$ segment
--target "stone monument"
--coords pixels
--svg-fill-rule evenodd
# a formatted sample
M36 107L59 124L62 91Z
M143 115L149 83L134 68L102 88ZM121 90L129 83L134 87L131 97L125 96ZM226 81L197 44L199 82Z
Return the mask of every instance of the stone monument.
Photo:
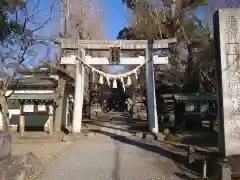
M215 13L214 18L214 34L215 38L216 66L217 87L218 105L219 134L218 139L219 152L225 156L236 155L240 154L240 61L239 57L240 29L240 9L220 9Z

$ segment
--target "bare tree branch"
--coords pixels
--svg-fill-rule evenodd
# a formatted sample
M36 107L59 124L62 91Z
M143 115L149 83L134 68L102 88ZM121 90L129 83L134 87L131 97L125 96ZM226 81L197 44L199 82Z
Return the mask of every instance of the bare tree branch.
M98 1L94 0L73 0L71 1L70 12L70 32L71 36L76 38L77 39L105 39L105 35L103 20L103 11L97 7L99 7Z
M6 129L8 125L8 116L7 118L8 110L7 97L5 97L6 92L9 86L18 74L18 69L26 62L32 61L36 61L36 57L38 53L34 46L40 44L50 46L50 40L39 40L36 38L34 38L34 33L42 29L53 19L54 12L54 8L58 9L57 8L61 1L62 0L48 0L46 7L41 7L41 0L34 0L36 1L28 0L26 6L22 9L17 9L15 6L14 10L15 18L11 19L11 21L15 20L16 25L18 24L21 30L9 29L9 33L7 37L1 42L0 47L0 68L10 76L4 79L1 85L0 92L0 104L2 108L3 119L5 128ZM49 51L50 47L46 49ZM11 0L7 1L11 3ZM49 54L49 52L46 53Z

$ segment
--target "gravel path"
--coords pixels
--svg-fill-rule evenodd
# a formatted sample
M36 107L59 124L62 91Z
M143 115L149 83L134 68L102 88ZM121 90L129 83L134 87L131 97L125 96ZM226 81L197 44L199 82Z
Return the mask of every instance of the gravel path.
M180 179L173 174L180 173L179 170L173 162L166 158L150 151L148 151L131 144L118 141L106 136L95 136L95 137L80 140L71 145L68 150L63 153L57 160L54 166L49 167L43 174L40 180L178 180Z

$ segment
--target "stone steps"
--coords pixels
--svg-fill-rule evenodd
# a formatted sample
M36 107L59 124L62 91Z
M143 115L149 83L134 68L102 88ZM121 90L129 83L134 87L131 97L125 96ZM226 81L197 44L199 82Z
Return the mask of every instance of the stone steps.
M113 136L115 135L120 136L124 136L126 137L131 136L135 136L139 133L147 133L147 130L143 132L142 130L137 128L135 129L132 128L131 125L132 122L131 122L124 120L114 120L114 119L110 121L95 121L91 122L91 125L93 125L98 128L94 128L98 131L97 133L103 134L107 133Z
M109 127L100 127L99 130L100 134L102 131L103 135L105 133L110 133L114 135L122 136L129 137L127 136L132 136L136 134L135 132L132 132L126 129L117 129Z
M130 130L129 131L130 127L127 123L119 121L108 121L106 122L96 121L91 124L94 124L97 128L97 129L103 133L105 132L114 134L124 136L132 136L135 132Z

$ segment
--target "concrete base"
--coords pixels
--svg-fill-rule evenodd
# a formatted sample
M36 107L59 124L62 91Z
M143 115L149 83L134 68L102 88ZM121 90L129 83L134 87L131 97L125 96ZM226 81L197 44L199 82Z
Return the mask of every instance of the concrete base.
M155 136L155 140L160 141L164 141L165 137L166 136L161 133L157 133Z
M224 160L218 163L219 169L219 180L229 180L233 179L231 177L231 172L232 174L231 169L229 163L227 159Z
M165 136L161 133L151 134L147 134L142 132L138 132L137 134L136 132L136 137L147 140L148 141L155 141L153 140L160 141L164 141Z
M145 137L143 132L138 132L137 134L136 132L136 137L138 137L142 139Z
M147 134L145 138L147 141L154 141L155 139L154 135L150 134Z

